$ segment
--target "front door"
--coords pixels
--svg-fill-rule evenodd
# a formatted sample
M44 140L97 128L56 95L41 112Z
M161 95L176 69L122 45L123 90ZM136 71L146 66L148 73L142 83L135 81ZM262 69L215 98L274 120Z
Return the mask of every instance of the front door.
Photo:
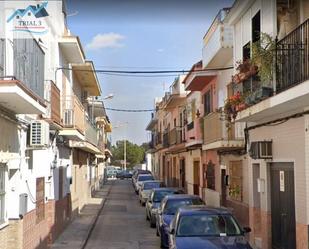
M293 163L272 163L270 169L271 167L271 209L272 231L272 245L273 249L295 249L296 247L295 207L294 190L294 174Z
M194 193L195 195L199 195L199 187L200 183L199 185L200 179L200 162L198 161L194 161Z

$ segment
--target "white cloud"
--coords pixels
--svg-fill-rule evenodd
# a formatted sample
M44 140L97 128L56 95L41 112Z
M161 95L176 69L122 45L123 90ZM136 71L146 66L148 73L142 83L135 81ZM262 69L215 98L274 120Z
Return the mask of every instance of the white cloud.
M104 34L97 34L97 35L93 37L92 41L86 45L86 49L91 50L96 50L104 48L119 48L124 46L124 44L120 42L123 41L125 38L125 36L115 33L106 33Z
M164 49L160 48L156 50L158 51L157 52L161 53L164 52Z

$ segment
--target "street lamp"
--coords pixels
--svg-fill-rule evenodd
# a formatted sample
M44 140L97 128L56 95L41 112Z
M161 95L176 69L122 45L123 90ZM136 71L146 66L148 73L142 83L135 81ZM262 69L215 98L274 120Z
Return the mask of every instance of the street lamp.
M103 100L112 99L114 96L115 95L111 93L106 96L101 99Z

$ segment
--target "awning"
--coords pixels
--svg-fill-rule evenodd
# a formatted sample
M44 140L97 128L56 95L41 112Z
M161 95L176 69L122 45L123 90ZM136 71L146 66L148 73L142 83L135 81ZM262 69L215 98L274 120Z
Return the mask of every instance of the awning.
M76 141L70 140L69 143L69 147L74 148L78 148L84 151L95 154L99 154L99 155L103 153L95 146L88 142L84 141Z
M78 36L63 36L59 41L59 46L61 49L68 63L84 63L85 57L84 51L83 50Z

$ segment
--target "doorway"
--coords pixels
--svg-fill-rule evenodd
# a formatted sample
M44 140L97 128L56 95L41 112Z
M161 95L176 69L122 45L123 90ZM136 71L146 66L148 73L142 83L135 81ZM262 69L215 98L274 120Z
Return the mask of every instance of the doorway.
M198 161L194 161L194 166L193 164L194 170L194 172L193 179L194 177L193 181L194 179L193 187L193 191L195 195L199 195L200 193L199 189L200 177L200 162Z
M271 185L271 211L272 233L272 245L273 249L296 249L296 236L295 213L295 207L294 184L294 168L293 163L271 163L270 169Z

